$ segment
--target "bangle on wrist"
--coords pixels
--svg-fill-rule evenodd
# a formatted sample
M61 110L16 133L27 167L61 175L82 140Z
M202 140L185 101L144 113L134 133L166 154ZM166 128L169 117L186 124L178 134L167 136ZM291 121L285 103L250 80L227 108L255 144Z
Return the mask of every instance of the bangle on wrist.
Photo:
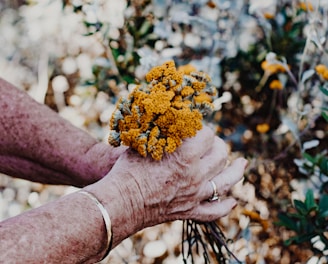
M101 213L104 221L105 227L107 234L107 238L106 251L104 256L102 259L102 260L106 258L110 252L112 243L112 239L111 222L109 215L107 211L100 201L91 193L84 190L82 190L78 192L84 195L85 195L95 202Z

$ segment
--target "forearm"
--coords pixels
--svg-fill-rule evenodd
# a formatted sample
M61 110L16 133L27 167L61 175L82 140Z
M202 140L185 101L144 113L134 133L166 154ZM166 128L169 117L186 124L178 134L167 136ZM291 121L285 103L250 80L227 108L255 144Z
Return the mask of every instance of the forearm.
M0 223L0 255L2 259L9 263L95 263L101 260L107 251L108 235L102 214L95 202L85 195L77 192L72 194L65 196L55 201L34 209L15 217L10 218ZM112 239L111 244L113 248L126 238L144 227L142 219L143 213L140 206L141 196L136 192L130 193L130 191L136 188L135 183L132 179L128 179L121 183L119 182L120 175L107 177L83 189L94 195L101 202L108 214L111 220ZM132 200L137 202L133 204L127 202L127 195Z
M0 154L0 172L4 173L11 176L26 179L32 181L49 184L73 185L79 187L83 187L96 181L103 177L111 168L116 159L113 158L120 154L116 150L112 150L109 146L104 143L97 143L91 146L87 153L75 154L80 155L70 161L64 159L71 154L65 154L65 155L58 165L52 164L49 159L44 162L36 158L31 160L28 156L11 155L6 154ZM53 154L49 153L47 154L51 155Z
M8 219L0 223L0 251L1 259L9 263L94 263L100 260L104 255L106 251L107 234L101 213L92 200L82 194L76 193L64 197L46 205L29 211L19 216Z
M45 183L66 184L80 186L84 186L97 180L103 176L109 171L119 155L121 151L115 149L104 143L99 143L86 132L75 127L46 106L36 102L25 93L19 90L3 80L0 79L0 155L0 171L9 175Z

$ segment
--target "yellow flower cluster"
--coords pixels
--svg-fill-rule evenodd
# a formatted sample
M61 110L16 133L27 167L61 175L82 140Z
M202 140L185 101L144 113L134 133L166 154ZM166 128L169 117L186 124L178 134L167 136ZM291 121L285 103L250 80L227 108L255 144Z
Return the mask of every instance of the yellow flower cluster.
M216 95L216 89L208 84L210 80L208 75L201 72L191 71L190 67L181 70L177 70L173 61L168 61L162 65L153 68L147 73L146 78L147 84L138 85L129 96L127 99L121 98L118 102L110 121L110 132L108 140L111 145L118 146L122 144L130 147L138 151L140 155L146 157L149 153L153 159L160 160L164 153L171 153L175 151L177 147L181 145L183 139L195 136L198 130L202 129L202 119L204 115L212 111L212 102Z
M324 80L328 80L328 70L327 66L323 64L320 64L316 66L315 69L318 75L320 75Z

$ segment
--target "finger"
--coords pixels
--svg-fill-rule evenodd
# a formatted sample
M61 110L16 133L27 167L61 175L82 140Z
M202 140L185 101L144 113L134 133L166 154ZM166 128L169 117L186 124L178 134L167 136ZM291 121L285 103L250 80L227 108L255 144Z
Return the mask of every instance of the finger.
M212 180L216 187L217 195L221 196L225 195L232 187L233 186L243 178L245 168L247 164L247 160L243 158L238 158L228 167L224 169L221 173L212 179ZM215 190L214 190L213 186L210 181L208 181L200 189L204 190L201 194L201 199L206 200L210 199L213 195Z
M190 212L190 219L203 222L208 222L216 220L224 216L228 215L231 211L236 205L237 203L235 199L233 198L227 198L223 200L219 202L220 201L210 202L204 202L195 208Z
M228 152L226 143L221 139L219 137L215 137L214 140L212 147L209 149L207 153L201 157L201 159L199 163L200 172L202 172L204 176L205 175L206 175L206 179L212 179L214 176L219 174L225 167L227 162L228 156Z
M211 147L213 145L215 136L213 130L206 126L202 126L204 127L199 131L198 132L195 137L190 138L186 138L183 143L177 150L178 155L180 155L183 159L188 160L192 160L197 159L203 156Z

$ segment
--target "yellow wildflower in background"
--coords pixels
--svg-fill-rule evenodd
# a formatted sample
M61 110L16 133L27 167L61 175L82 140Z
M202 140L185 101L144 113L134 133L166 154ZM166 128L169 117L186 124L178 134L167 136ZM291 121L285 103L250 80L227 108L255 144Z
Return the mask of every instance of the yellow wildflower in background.
M153 159L160 160L165 153L171 153L182 144L182 140L186 138L195 136L198 130L202 128L202 117L213 109L212 102L216 95L216 89L208 84L211 80L206 73L191 71L195 69L190 67L181 67L177 70L173 61L168 61L162 65L152 68L147 74L145 79L149 83L138 85L132 92L127 99L119 99L110 121L110 133L108 141L112 146L126 145L136 150L141 156L146 157L149 153Z
M267 12L266 12L263 14L264 18L265 18L269 20L274 18L276 16L274 14Z
M325 78L323 79L327 81L328 79L328 70L326 70L322 75L322 77Z
M312 3L311 3L308 1L304 2L300 2L299 5L300 9L304 10L305 11L314 11L314 7L313 7Z
M315 69L318 74L323 74L327 69L327 68L324 64L320 64L316 66Z
M269 124L265 123L261 123L263 124L258 124L256 127L256 131L262 134L264 134L268 132L270 128Z
M315 69L318 75L322 77L324 80L328 80L328 70L327 66L323 64L320 64L316 66Z
M273 74L281 72L286 72L286 71L285 67L281 64L277 63L270 63L266 60L265 60L261 63L261 67L262 69L270 74Z
M281 81L277 80L273 80L269 85L269 88L275 90L273 89L282 90L283 88L283 83L282 85Z

